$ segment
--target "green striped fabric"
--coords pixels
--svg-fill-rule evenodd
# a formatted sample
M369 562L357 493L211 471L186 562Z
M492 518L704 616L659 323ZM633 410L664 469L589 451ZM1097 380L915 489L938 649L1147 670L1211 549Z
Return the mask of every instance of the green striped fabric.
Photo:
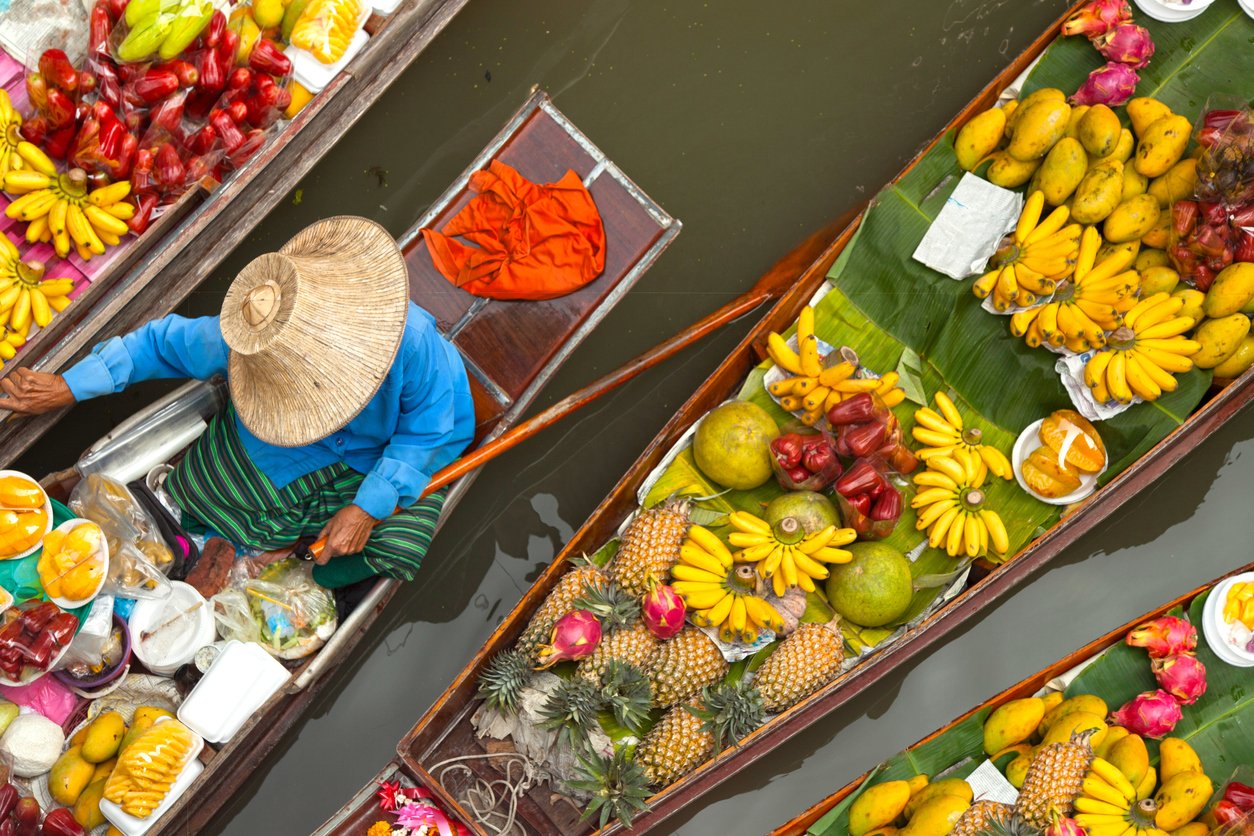
M237 434L233 407L211 420L208 428L170 475L166 486L183 511L198 523L237 544L263 550L285 548L303 537L316 536L336 512L352 502L364 476L341 462L333 464L299 478L279 490L250 460ZM314 570L315 581L331 589L375 575L384 575L403 580L414 579L438 524L446 492L441 490L377 524L361 554L336 557Z

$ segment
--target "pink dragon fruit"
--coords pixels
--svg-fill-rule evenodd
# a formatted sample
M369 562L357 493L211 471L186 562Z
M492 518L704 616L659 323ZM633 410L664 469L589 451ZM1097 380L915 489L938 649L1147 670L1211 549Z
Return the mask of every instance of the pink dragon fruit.
M651 634L662 640L670 639L684 627L686 611L685 602L670 585L659 584L652 587L642 601L642 617Z
M1141 26L1131 23L1121 23L1103 34L1093 39L1093 44L1108 61L1123 63L1137 69L1145 67L1155 51L1155 45L1148 30Z
M1185 619L1174 616L1163 616L1137 626L1127 636L1125 641L1128 646L1145 648L1152 658L1166 657L1191 652L1196 648L1198 639L1196 628Z
M1176 655L1152 659L1151 667L1160 687L1171 694L1180 704L1191 705L1207 690L1206 668L1193 654L1183 653Z
M1048 828L1044 831L1043 836L1086 836L1087 831L1082 827L1074 819L1060 816L1056 816L1051 823Z
M1088 105L1103 104L1113 107L1124 104L1131 98L1140 79L1138 73L1128 65L1110 60L1105 66L1093 71L1070 99L1074 105Z
M555 624L549 644L539 647L537 669L545 669L561 661L576 660L584 658L593 652L601 639L602 631L600 623L594 614L587 610L579 609L562 616Z
M1061 32L1064 36L1084 34L1091 39L1103 34L1120 23L1131 20L1132 12L1127 0L1092 0L1067 19L1062 25Z
M1112 723L1126 728L1128 732L1155 739L1160 739L1173 730L1183 715L1179 704L1174 696L1166 691L1160 690L1142 693L1112 713L1110 717Z

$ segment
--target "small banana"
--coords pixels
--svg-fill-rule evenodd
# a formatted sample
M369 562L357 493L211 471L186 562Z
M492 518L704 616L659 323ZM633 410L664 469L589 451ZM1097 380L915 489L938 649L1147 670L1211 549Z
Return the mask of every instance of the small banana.
M1200 349L1200 344L1183 336L1193 324L1192 318L1176 316L1184 301L1160 292L1136 303L1123 317L1123 324L1109 335L1104 348L1089 359L1085 366L1084 381L1093 391L1094 398L1103 403L1113 400L1126 404L1137 398L1146 401L1156 400L1164 392L1174 391L1179 386L1173 375L1187 372L1194 367L1189 357Z
M983 442L983 432L979 428L967 426L954 402L942 391L938 390L934 396L937 410L922 406L914 412L915 424L911 431L913 438L926 448L918 452L920 458L930 460L934 451L942 451L939 455L952 457L959 449L974 454L995 476L1009 480L1013 478L1013 469L1005 454ZM962 481L960 476L953 481Z
M728 642L754 643L762 631L781 632L784 626L783 619L774 607L756 595L753 569L743 564L738 566L733 562L731 552L719 538L707 529L695 525L690 527L687 538L681 546L679 560L672 570L674 590L683 598L695 624L718 629L720 638Z
M913 482L922 488L910 502L916 513L916 529L928 532L928 545L933 548L942 548L953 557L978 557L988 554L991 546L994 553L1004 555L1010 550L1007 532L999 516L991 509L984 507L986 499L982 486L989 470L980 454L958 448L953 456L932 456L927 459L927 469L914 475Z

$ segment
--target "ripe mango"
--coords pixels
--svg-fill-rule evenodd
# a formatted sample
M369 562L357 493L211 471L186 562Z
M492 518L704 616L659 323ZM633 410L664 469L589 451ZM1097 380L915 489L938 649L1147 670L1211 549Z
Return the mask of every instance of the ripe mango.
M1123 163L1115 159L1107 158L1090 167L1076 189L1072 201L1071 217L1074 221L1084 224L1095 224L1103 220L1111 214L1119 204L1123 187Z
M894 826L888 825L868 832L865 836L899 836L900 830Z
M1017 756L1015 760L1008 764L1005 772L1005 776L1008 782L1017 789L1021 789L1025 781L1027 773L1030 767L1032 759L1031 754Z
M1066 102L1066 95L1059 88L1041 88L1014 102L1008 103L1016 106L1013 110L1007 114L1007 136L1012 136L1017 127L1020 120L1028 107L1038 103L1047 101Z
M1039 188L1044 193L1046 201L1051 205L1056 206L1063 204L1071 195L1083 179L1087 171L1087 157L1078 139L1063 137L1051 149L1036 173Z
M1254 300L1254 263L1241 262L1229 265L1219 273L1206 293L1204 308L1206 315L1211 318L1221 318L1241 311Z
M1124 198L1106 219L1103 228L1103 236L1109 243L1125 243L1140 239L1158 223L1161 211L1156 199L1146 193L1130 198Z
M912 797L927 786L929 782L929 776L921 773L914 776L907 781L910 789L910 793Z
M1125 165L1123 173L1123 183L1122 200L1126 201L1133 197L1143 194L1147 191L1149 180L1137 172L1134 167L1127 166Z
M1159 293L1173 293L1179 282L1179 275L1172 267L1160 266L1151 267L1140 273L1141 281L1141 291L1143 298Z
M252 14L257 26L264 30L277 27L281 24L285 10L283 0L252 0Z
M1104 700L1092 694L1080 694L1062 700L1058 705L1046 714L1038 731L1040 735L1044 736L1052 725L1060 719L1075 712L1085 712L1104 717L1108 714L1108 708Z
M72 747L64 752L53 765L48 774L49 793L53 799L63 806L72 806L88 785L94 771L94 766L83 758L79 747Z
M1201 772L1203 768L1199 757L1189 743L1178 737L1166 737L1161 742L1159 748L1159 771L1164 785L1178 774L1194 771Z
M1091 107L1087 105L1073 105L1071 111L1065 136L1078 139L1078 135L1079 123Z
M1144 135L1148 127L1154 122L1164 117L1172 115L1172 112L1168 106L1155 99L1147 97L1137 97L1130 100L1126 106L1126 111L1132 126L1132 130L1138 138Z
M984 751L989 754L997 753L1010 746L1021 743L1029 738L1043 719L1045 711L1043 701L1037 697L1009 701L995 709L986 720L983 729L983 739Z
M109 777L117 763L117 757L95 765L91 783L94 783L99 780Z
M872 830L889 824L900 815L905 809L910 797L910 786L907 781L899 780L886 782L872 786L863 791L850 805L848 817L850 836L863 836Z
M1065 135L1070 115L1070 106L1065 102L1050 99L1022 107L1018 113L1015 131L1007 148L1008 156L1021 161L1040 160Z
M1149 753L1142 737L1134 734L1129 734L1121 738L1115 745L1111 747L1105 759L1117 768L1128 780L1133 787L1139 786L1150 766L1149 759Z
M1042 741L1042 745L1071 741L1073 735L1088 731L1094 732L1089 738L1090 746L1099 746L1107 728L1104 718L1105 714L1100 715L1082 711L1075 711L1056 720L1052 725Z
M1197 159L1191 157L1180 160L1165 173L1153 179L1148 188L1148 192L1156 198L1163 209L1169 209L1178 200L1191 198L1194 193L1197 181Z
M1201 822L1192 822L1170 832L1170 836L1207 836L1211 831L1209 826Z
M100 810L100 802L103 796L106 779L101 779L93 782L83 791L73 806L72 813L76 822L88 832L106 823L105 818Z
M1025 162L1014 159L1005 151L999 151L991 155L991 162L986 172L986 178L993 183L1004 188L1016 188L1028 182L1041 164L1039 160L1034 160Z
M906 808L906 813L908 817L913 815L918 809L935 798L942 796L950 796L960 799L969 805L973 799L973 789L966 780L959 778L949 778L931 783L911 797Z
M1175 290L1170 294L1174 297L1178 297L1184 299L1184 304L1177 316L1188 316L1193 319L1195 323L1200 322L1204 317L1203 307L1205 296L1202 292L1190 287L1186 287Z
M1109 760L1109 754L1115 744L1130 734L1127 729L1120 726L1112 726L1108 728L1107 733L1098 747L1094 747L1094 751L1095 755L1104 759Z
M1041 697L1045 710L1047 716L1064 701L1064 695L1062 691L1051 691ZM1038 728L1038 735L1044 733Z
M124 735L118 748L118 753L122 752L137 738L150 728L160 717L175 717L172 713L164 709L151 706L140 706L134 713L132 724Z
M1100 264L1104 260L1117 254L1122 255L1122 264L1133 265L1141 247L1139 239L1119 244L1106 243L1099 249L1096 263Z
M1116 149L1122 129L1119 118L1108 105L1098 104L1089 108L1077 126L1077 136L1087 152L1097 158L1107 157Z
M1185 117L1172 115L1157 120L1148 127L1138 142L1134 163L1137 171L1146 177L1155 178L1164 174L1182 158L1191 135L1192 127L1191 122Z
M1135 139L1131 131L1125 128L1122 131L1115 149L1108 157L1101 159L1106 160L1117 160L1125 163L1131 158L1135 148Z
M88 727L82 747L83 759L94 764L108 761L117 755L121 742L127 731L126 725L121 715L115 711L105 711L98 715Z
M1155 817L1155 825L1162 830L1174 830L1190 822L1200 814L1209 800L1214 790L1211 780L1202 771L1189 771L1176 774L1162 784L1155 796L1158 807Z
M1170 211L1161 211L1158 222L1141 238L1141 242L1146 248L1163 249L1169 245L1172 223L1172 217Z
M1234 379L1240 376L1254 364L1254 335L1247 335L1242 341L1236 352L1231 355L1212 370L1215 377L1225 379Z
M1251 323L1249 317L1239 312L1219 319L1209 319L1203 322L1193 334L1193 339L1201 344L1199 351L1190 358L1198 368L1213 369L1235 354L1250 331Z
M1133 268L1139 272L1155 266L1171 266L1170 258L1164 249L1155 248L1143 239L1144 248L1139 252ZM1166 213L1169 220L1170 214Z
M968 801L952 795L940 795L919 806L910 818L908 823L900 832L902 836L947 836L952 830L954 825L970 805Z
M955 154L961 168L966 171L972 170L988 155L996 149L1004 134L1006 123L1006 114L1002 109L994 107L972 118L960 129L955 139Z

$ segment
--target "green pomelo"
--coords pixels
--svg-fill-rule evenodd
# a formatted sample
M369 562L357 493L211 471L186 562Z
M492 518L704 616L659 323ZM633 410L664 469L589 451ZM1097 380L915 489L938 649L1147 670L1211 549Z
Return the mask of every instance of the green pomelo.
M913 596L913 585L909 561L900 550L881 542L857 542L844 547L854 555L850 563L830 565L831 573L825 585L829 601L838 614L856 624L867 627L878 627L894 623L905 613Z
M808 491L795 491L780 496L767 505L764 519L773 526L790 517L799 522L805 534L812 534L831 526L841 526L839 512L828 498L816 492Z
M693 446L694 457L697 465L704 474L720 486L740 490L749 490L764 484L773 474L769 444L780 434L776 423L764 409L752 403L737 401L716 407L703 417L696 431Z

